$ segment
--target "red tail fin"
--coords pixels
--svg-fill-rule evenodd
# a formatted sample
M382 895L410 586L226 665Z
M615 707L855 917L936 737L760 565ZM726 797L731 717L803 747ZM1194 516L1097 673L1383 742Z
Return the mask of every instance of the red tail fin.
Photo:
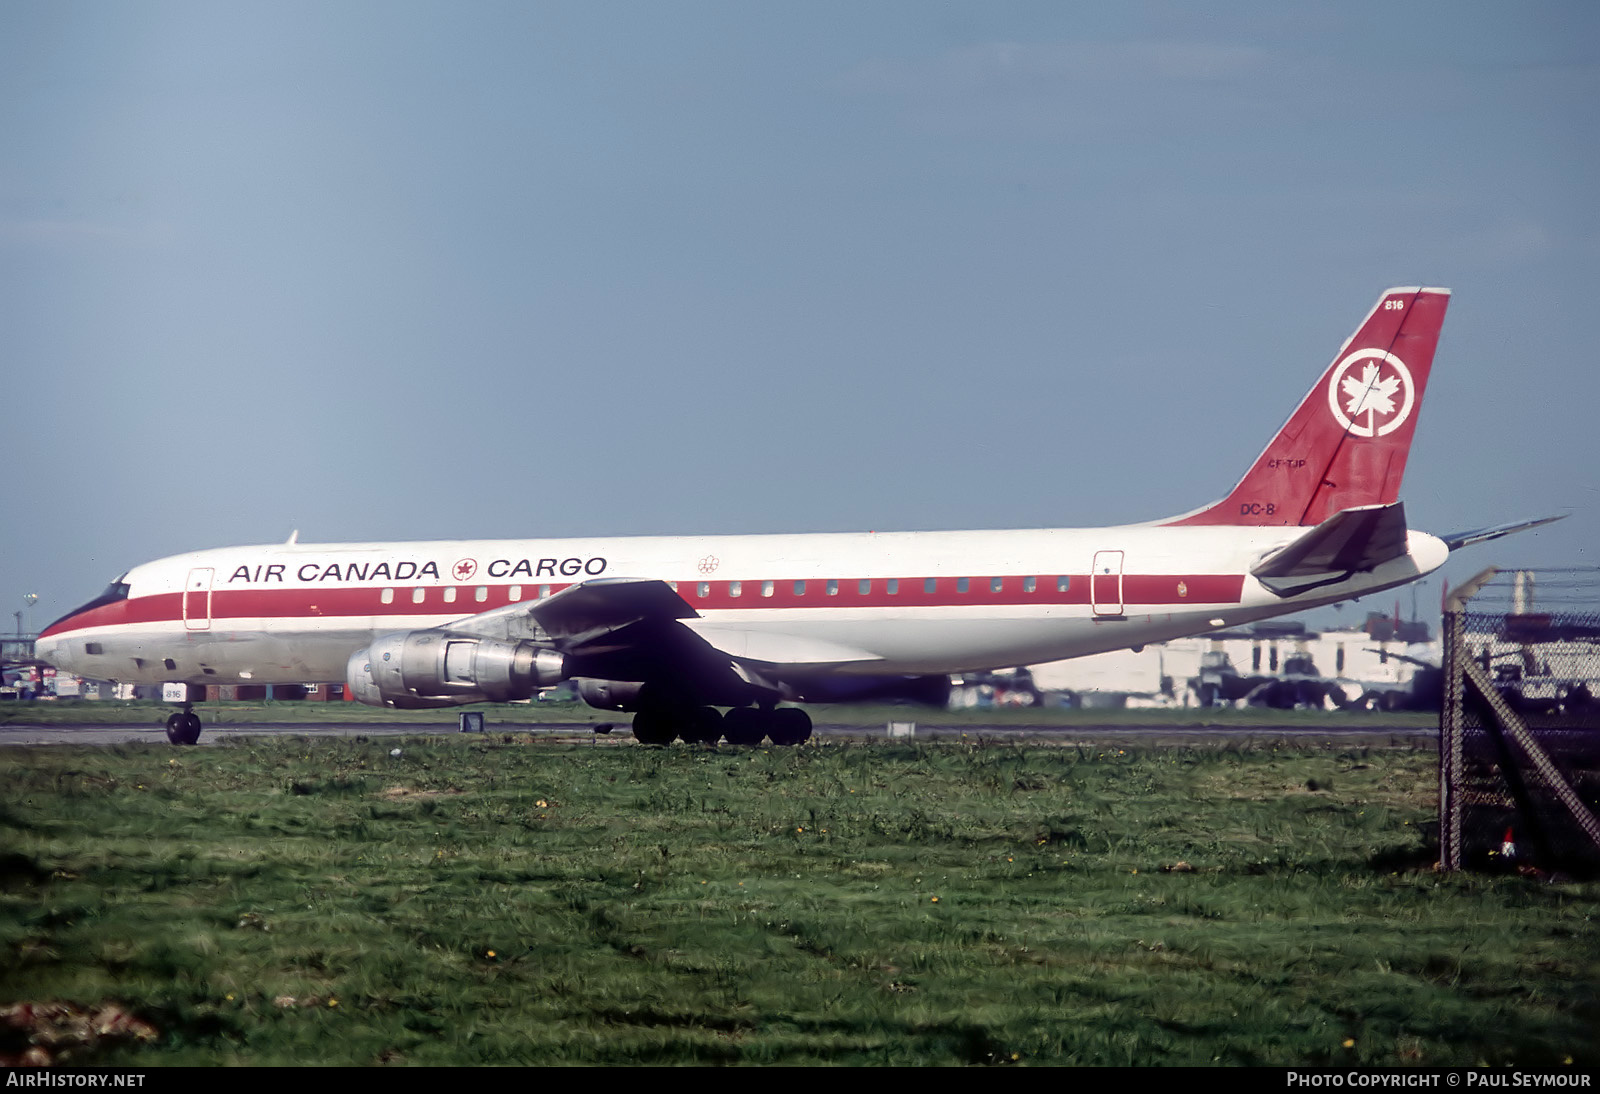
M1449 289L1412 287L1387 290L1353 337L1346 342L1330 367L1227 498L1201 510L1164 523L1176 525L1316 525L1339 511L1359 506L1384 505L1396 502L1449 295Z

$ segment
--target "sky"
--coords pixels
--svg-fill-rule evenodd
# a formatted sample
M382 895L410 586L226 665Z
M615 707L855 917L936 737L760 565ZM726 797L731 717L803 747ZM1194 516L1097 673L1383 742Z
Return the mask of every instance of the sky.
M1226 494L1387 286L1426 284L1454 290L1402 492L1412 526L1439 533L1564 512L1561 523L1459 553L1443 573L1454 583L1486 566L1547 567L1600 564L1600 382L1594 360L1600 266L1600 6L1587 3L1110 4L962 2L101 3L9 0L0 9L0 361L10 502L0 524L0 628L33 592L30 630L66 612L136 563L210 546L317 541L1112 525L1176 515Z

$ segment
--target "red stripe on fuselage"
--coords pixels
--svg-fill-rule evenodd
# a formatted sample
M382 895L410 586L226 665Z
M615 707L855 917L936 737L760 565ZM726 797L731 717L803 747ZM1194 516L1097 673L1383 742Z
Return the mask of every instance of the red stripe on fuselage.
M1070 575L1068 589L1058 590L1056 575L1036 577L1034 591L1026 591L1023 576L1003 576L996 591L990 577L940 577L928 593L924 578L899 578L896 593L889 592L889 579L873 578L863 594L859 579L838 579L836 593L828 593L829 579L804 579L805 593L795 593L796 579L774 580L771 595L762 595L763 580L742 580L740 595L732 595L730 580L677 582L679 595L696 610L1064 605L1087 605L1090 601L1089 575ZM536 604L541 583L522 584L520 600L510 600L511 585L488 585L485 600L476 600L477 586L421 586L297 587L278 589L212 590L210 619L215 626L237 619L337 618L429 615L463 617L515 603ZM1128 575L1122 577L1121 603L1128 605L1232 604L1241 601L1243 575ZM119 600L56 622L40 638L86 629L184 620L184 592L172 592ZM571 585L548 583L552 595ZM457 599L447 603L443 593L453 587ZM394 594L390 603L381 601L385 587ZM412 600L416 588L424 589L422 602Z

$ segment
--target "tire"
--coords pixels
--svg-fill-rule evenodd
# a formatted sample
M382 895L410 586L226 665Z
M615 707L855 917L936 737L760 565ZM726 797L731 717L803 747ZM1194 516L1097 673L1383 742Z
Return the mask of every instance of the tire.
M166 724L166 732L169 742L174 745L191 746L197 744L202 728L201 718L191 712L178 712L169 717Z
M635 739L643 744L656 745L670 745L677 734L677 727L668 708L650 706L640 709L634 716L632 728Z
M782 708L772 712L769 735L775 745L784 746L800 745L812 736L812 722L806 712L797 708Z

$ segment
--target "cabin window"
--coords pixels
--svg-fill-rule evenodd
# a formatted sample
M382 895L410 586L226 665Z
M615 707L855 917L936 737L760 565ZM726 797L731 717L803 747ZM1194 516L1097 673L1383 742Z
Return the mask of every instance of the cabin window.
M924 581L924 593L928 595L935 594L937 587L937 579L933 578L926 578Z
M710 593L710 582L699 582L697 585L697 596L703 598L708 597Z
M424 587L414 587L412 594L412 600L414 604L424 604L426 591Z
M963 594L968 593L970 588L970 579L966 577L957 578L957 592Z
M835 579L829 579L826 584L825 591L827 596L834 596L838 594L839 588L839 582Z
M547 584L541 584L538 588L538 598L542 599L547 598L551 595L551 585Z
M888 595L898 595L898 579L888 579L886 582L886 591Z
M762 581L761 588L761 595L764 597L770 597L774 595L774 582L770 580Z
M799 596L805 595L806 589L806 582L803 580L798 580L793 583L793 591L794 595Z
M994 593L1002 592L1004 579L999 577L990 578L990 591Z
M522 587L519 585L512 585L508 591L508 599L512 602L519 602L522 597Z
M1036 590L1036 577L1032 576L1028 576L1023 578L1023 591L1026 593L1034 593Z
M387 605L393 603L394 597L394 590L391 588L385 588L381 591L380 598L380 602Z
M740 597L742 594L742 582L738 581L730 581L728 584L728 592L730 597Z
M1058 592L1065 592L1069 590L1070 582L1070 577L1065 575L1056 577L1056 588Z
M678 582L669 580L667 584L673 592L678 592Z
M858 584L858 593L863 596L870 595L872 583L870 579L861 579Z
M480 586L475 589L474 596L475 601L479 603L487 602L488 594L488 587L484 586Z
M457 591L455 587L447 587L443 593L443 599L445 603L454 603L456 599Z

